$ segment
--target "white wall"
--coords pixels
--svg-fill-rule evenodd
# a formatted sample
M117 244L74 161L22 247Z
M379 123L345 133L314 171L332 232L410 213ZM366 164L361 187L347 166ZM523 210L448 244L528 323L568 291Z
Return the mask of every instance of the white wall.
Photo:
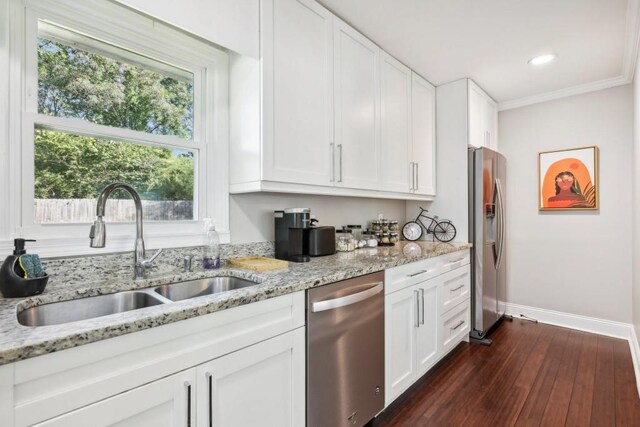
M407 220L413 220L420 211L419 206L429 209L429 213L452 221L457 231L454 241L461 242L468 242L468 207L467 148L467 80L463 79L436 87L436 115L437 119L436 136L437 145L436 152L437 175L436 180L436 196L433 202L407 202ZM431 240L432 236L423 235L423 239Z
M270 240L274 240L274 226L273 211L291 207L308 207L319 221L319 225L330 225L338 227L349 224L360 224L367 227L369 221L377 218L378 213L382 213L387 219L397 219L401 224L405 216L405 201L343 197L302 195L293 195L269 193L231 195L230 200L230 216L231 238L232 243L243 243Z
M627 323L631 322L631 291L632 163L633 95L631 84L619 87L501 112L499 118L500 149L508 159L507 190L509 203L507 207L508 281L507 300L513 303ZM537 155L539 151L578 147L596 144L600 149L600 207L599 211L539 212L537 208Z
M640 57L638 57L636 68L636 73L633 85L633 107L634 111L633 118L633 155L632 159L633 177L632 239L632 314L636 337L640 336L640 193L640 91Z

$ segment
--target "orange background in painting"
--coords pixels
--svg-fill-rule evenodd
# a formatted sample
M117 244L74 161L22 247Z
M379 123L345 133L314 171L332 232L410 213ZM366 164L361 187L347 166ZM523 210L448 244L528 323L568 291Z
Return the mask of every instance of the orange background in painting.
M574 158L566 158L558 161L552 164L546 171L542 188L543 207L548 207L548 199L553 196L555 196L555 178L560 172L567 171L571 172L576 178L583 193L590 182L592 185L591 177L587 168L582 161Z

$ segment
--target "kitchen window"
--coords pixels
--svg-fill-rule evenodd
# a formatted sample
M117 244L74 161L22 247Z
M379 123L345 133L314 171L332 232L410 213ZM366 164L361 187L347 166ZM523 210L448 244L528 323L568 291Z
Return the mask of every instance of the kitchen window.
M12 234L43 240L51 255L90 252L87 237L90 223L94 220L96 197L109 182L124 182L133 186L142 197L145 223L145 237L150 248L200 244L203 218L213 217L223 239L228 238L227 145L227 55L219 49L113 3L96 1L46 0L21 2L12 0L14 12L24 14L22 119L20 146L12 144L19 152L21 181L18 208ZM134 204L124 191L107 202L105 221L112 224L107 250L130 250L133 244Z

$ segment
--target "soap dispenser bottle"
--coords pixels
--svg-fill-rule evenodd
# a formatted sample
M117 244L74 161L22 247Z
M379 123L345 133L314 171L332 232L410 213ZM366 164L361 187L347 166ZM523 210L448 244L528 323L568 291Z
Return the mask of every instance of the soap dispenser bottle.
M46 286L49 277L45 274L43 277L31 278L25 278L25 272L19 263L20 256L26 254L25 246L26 242L35 242L35 240L18 238L14 240L14 248L13 255L8 256L0 268L0 293L6 298L11 298L32 296L42 293Z

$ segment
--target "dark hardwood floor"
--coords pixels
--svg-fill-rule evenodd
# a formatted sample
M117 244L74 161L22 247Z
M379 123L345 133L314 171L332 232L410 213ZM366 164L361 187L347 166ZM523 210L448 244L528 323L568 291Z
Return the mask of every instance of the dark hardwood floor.
M408 426L608 426L640 426L640 405L628 341L558 327L519 320L505 321L492 333L493 344L489 347L472 344L462 344L430 373L402 396L375 420L370 424L375 427Z

